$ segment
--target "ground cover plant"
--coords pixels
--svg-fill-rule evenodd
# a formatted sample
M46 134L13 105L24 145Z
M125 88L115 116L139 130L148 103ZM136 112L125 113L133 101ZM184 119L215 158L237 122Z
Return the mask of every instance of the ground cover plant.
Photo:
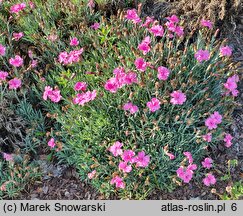
M18 113L28 120L31 128L35 122L38 126L30 136L35 138L33 143L25 142L29 152L33 151L32 144L50 151L50 157L56 157L59 162L74 166L77 170L81 180L88 182L107 198L114 194L121 199L145 199L154 190L172 191L177 187L182 187L192 181L200 181L209 188L215 186L219 179L214 169L215 165L210 155L210 149L220 144L225 148L231 148L234 137L225 130L232 123L231 115L236 104L235 98L238 94L237 85L239 78L237 74L237 65L231 60L232 50L226 40L222 41L217 38L218 31L213 30L213 23L206 19L195 21L195 26L188 27L186 22L173 14L158 21L151 17L140 17L141 8L119 11L116 16L105 17L94 10L94 1L85 2L77 0L67 1L36 0L32 2L3 2L1 6L2 32L0 40L1 69L0 80L3 98L4 92L11 91L19 95L24 102L19 101ZM38 107L50 120L46 126L44 117L30 106L30 100L38 102ZM14 158L1 147L4 163L13 163ZM27 89L30 96L29 102L26 98L22 88ZM3 179L1 185L8 181ZM2 191L7 191L3 186Z

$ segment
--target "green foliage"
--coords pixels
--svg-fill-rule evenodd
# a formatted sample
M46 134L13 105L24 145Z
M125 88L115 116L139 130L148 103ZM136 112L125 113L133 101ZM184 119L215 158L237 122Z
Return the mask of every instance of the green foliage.
M108 197L110 193L118 193L121 198L146 198L141 194L148 194L152 189L173 190L176 186L176 171L184 159L183 152L190 151L198 166L207 152L204 148L209 145L217 145L222 136L223 128L230 123L230 114L232 110L232 98L221 96L223 90L222 85L226 77L233 73L229 61L223 60L219 55L218 49L221 43L213 38L206 38L206 31L199 31L196 43L190 43L190 38L171 40L165 37L158 41L153 36L151 45L153 49L145 58L155 67L162 65L168 67L171 71L169 81L163 82L157 80L157 71L149 67L145 73L137 72L140 84L124 87L114 94L104 90L103 85L112 75L113 68L121 66L127 71L131 70L136 71L134 60L142 54L136 49L138 45L149 32L136 26L115 17L109 20L103 20L101 27L96 31L92 31L88 28L83 31L83 38L79 41L92 40L92 44L87 44L83 60L76 65L69 66L65 73L59 64L47 79L51 78L60 88L64 99L62 106L69 106L65 113L55 105L55 110L51 111L53 106L51 102L44 105L49 104L49 111L53 114L57 114L56 120L60 125L58 138L63 144L63 150L58 152L58 156L61 160L73 165L77 168L82 179L87 181L87 174L96 168L97 176L91 181L93 185ZM124 143L124 149L132 149L136 152L143 150L152 158L148 168L138 170L134 169L131 173L123 175L118 170L119 159L112 157L108 149L116 140ZM92 102L83 106L73 105L71 101L75 94L73 87L77 81L83 81L89 83L89 90L98 89L98 97ZM202 135L206 133L205 120L213 111L218 111L224 115L224 122L214 133L213 142L209 144L202 140ZM187 96L187 102L181 106L173 106L169 103L171 91L181 89ZM117 173L123 176L126 186L125 190L115 190L110 184L110 179ZM211 54L210 60L199 65L194 58L195 50L208 49ZM161 109L154 113L150 113L146 107L146 102L153 97L158 97L162 103ZM134 115L126 114L121 108L127 101L131 101L138 106L140 111ZM176 155L176 160L169 160L164 151L165 146ZM85 71L93 71L95 75L86 74ZM199 180L202 174L198 171L196 175ZM217 73L218 77L213 75Z
M167 30L162 38L156 38L147 29L126 20L123 12L107 19L89 9L84 1L35 0L36 9L23 12L25 16L14 16L10 23L6 18L9 4L3 4L4 11L3 18L9 27L4 40L12 50L3 61L7 68L9 57L20 51L7 38L15 31L21 31L25 34L23 41L30 49L34 48L35 55L39 62L37 69L15 71L18 76L35 78L30 85L41 102L41 107L51 118L49 128L45 124L45 120L40 111L35 111L29 101L24 99L18 103L17 113L25 118L29 126L29 132L25 140L25 150L36 153L35 149L43 143L48 144L45 135L46 130L50 130L50 134L59 143L57 151L53 151L60 161L75 166L82 180L88 181L108 198L113 192L122 199L144 199L153 189L159 189L171 191L177 186L182 184L176 176L176 170L182 165L187 165L183 153L190 151L198 168L193 177L200 182L203 175L200 168L202 159L208 154L207 146L218 145L223 136L224 128L231 123L231 113L235 105L232 96L221 96L224 91L223 84L228 77L236 73L236 66L232 64L230 59L219 56L219 49L224 43L215 39L209 31L205 29L197 30L189 36L169 38ZM131 149L136 153L143 151L151 158L148 168L136 168L134 164L132 172L124 174L118 168L121 157L113 157L108 150L117 141L123 142L123 150ZM113 69L123 67L126 72L133 71L137 74L138 83L124 86L114 94L104 89L104 85L107 80L114 76ZM81 61L75 64L64 66L58 62L58 54L64 51L71 52L74 48L69 45L71 37L77 37L80 43L78 47L84 49ZM77 81L87 82L89 91L97 90L97 98L83 106L74 105L73 99L77 93L73 88ZM215 111L223 115L223 121L213 133L213 139L211 143L205 142L201 137L209 131L205 126L205 119ZM54 103L49 100L43 100L43 93L46 86L61 90L62 102ZM187 99L184 104L175 106L170 103L171 93L176 90L180 90L186 94ZM151 51L145 56L138 50L138 46L146 35L151 37ZM206 48L210 53L210 60L199 64L194 57L195 51ZM169 68L171 72L168 80L162 81L157 79L157 69L160 65ZM160 109L152 114L145 104L154 97L158 98L161 103ZM110 184L111 179L117 175L122 176L127 187L119 190ZM150 65L145 72L141 72L136 69L134 62L139 57L143 57ZM121 108L129 101L139 107L139 112L133 115L126 112ZM93 179L89 180L87 176L94 168L97 172ZM100 22L100 28L94 31L90 26L95 22ZM174 154L176 159L170 160L166 154L165 149ZM50 36L54 36L55 40L50 41Z
M229 160L228 163L228 167L226 172L225 175L220 178L221 182L222 181L232 180L232 176L231 169L236 167L238 164L238 160L236 159L232 160Z
M14 161L8 162L4 162L0 159L0 199L2 199L11 198L11 199L19 197L20 192L24 190L26 184L29 184L40 177L41 173L39 172L37 164L34 163L36 162L31 162L28 156L27 155L23 156L19 155L14 156Z
M243 199L243 185L242 181L238 181L240 182L236 182L232 185L234 186L229 186L226 188L229 190L222 195L220 195L220 198L223 200L236 200Z

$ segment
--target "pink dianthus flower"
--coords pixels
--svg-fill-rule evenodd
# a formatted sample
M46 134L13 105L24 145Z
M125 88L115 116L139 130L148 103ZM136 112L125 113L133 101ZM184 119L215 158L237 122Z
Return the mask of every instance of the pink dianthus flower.
M228 46L224 46L226 47L221 47L220 49L220 53L223 57L224 56L230 57L232 54L232 49Z
M167 80L170 73L170 70L168 68L161 66L159 67L158 68L158 75L157 76L159 80Z
M123 179L118 176L116 176L113 178L112 179L110 182L111 184L115 184L117 189L118 188L124 189L125 187L125 182L124 184Z
M79 42L77 38L75 37L73 38L71 38L70 42L70 46L78 46L79 44Z
M109 150L116 158L118 155L122 155L123 153L122 149L121 148L123 145L121 142L117 141L109 148Z
M134 158L134 162L136 163L136 167L147 167L150 161L150 156L144 154L146 153L143 151L137 153L139 154Z
M210 59L210 54L208 50L199 50L194 54L196 55L194 55L198 62L201 63L202 62Z
M212 22L209 20L202 19L201 21L201 25L205 27L209 27L207 28L212 29Z
M202 164L204 168L210 169L212 166L213 160L210 158L208 157L203 160L205 161L202 161Z
M15 58L10 58L9 61L10 64L15 67L19 67L23 65L23 59L18 55L16 55Z
M170 102L172 103L170 104L177 105L182 105L186 100L186 95L179 90L177 91L175 91L170 94L172 98L171 98Z
M149 108L150 112L154 112L160 109L160 101L156 98L152 98L151 101L147 102L147 107Z
M141 20L137 13L136 9L130 9L132 10L127 10L127 14L125 16L126 19L130 20L135 24L141 22Z
M150 28L150 32L154 34L154 36L158 36L163 37L164 33L164 30L162 26L160 25L155 25Z
M225 136L224 140L226 148L227 147L228 148L232 145L232 141L233 137L232 138L231 134L227 133Z
M216 182L216 177L215 179L214 175L210 174L206 174L208 175L203 179L203 183L207 186L214 185Z
M48 141L48 145L50 148L54 148L56 145L54 138L52 138Z
M15 89L15 90L19 88L20 88L22 83L20 79L16 78L12 79L8 81L9 87L9 89Z

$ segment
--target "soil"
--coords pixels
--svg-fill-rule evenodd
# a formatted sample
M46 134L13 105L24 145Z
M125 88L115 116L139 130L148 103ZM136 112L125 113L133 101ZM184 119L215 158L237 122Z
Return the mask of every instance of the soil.
M225 38L227 35L229 45L233 47L234 51L234 60L237 62L242 62L240 69L240 78L239 89L240 93L237 98L238 106L233 113L234 122L229 130L229 131L234 137L234 146L228 149L220 148L212 149L212 158L216 164L219 164L216 170L216 176L224 173L228 168L226 163L230 160L237 159L239 164L235 167L230 169L231 175L231 179L226 181L219 181L215 188L206 187L201 183L193 182L177 189L171 193L167 193L159 191L155 191L147 198L156 200L161 199L165 200L170 199L176 199L180 200L197 199L207 200L216 199L220 199L219 194L223 194L227 186L231 185L236 181L243 180L243 106L243 72L243 30L242 26L243 22L243 17L238 18L232 16L234 21L225 18L226 22L225 24L222 20L218 23L223 24L223 30L221 30L221 38ZM67 199L71 200L76 199L103 199L103 197L94 189L86 183L80 181L75 170L71 167L67 167L62 165L53 165L44 160L39 160L40 164L44 173L44 176L41 182L36 182L26 187L24 192L20 195L19 199L42 199L40 200L49 199L54 200ZM151 14L155 15L159 13L167 15L173 7L169 4L174 1L168 1L169 3L156 4L155 9L151 5L151 1L146 1L149 3L143 7L142 15ZM112 197L111 199L116 199L116 197ZM184 12L180 7L180 11Z

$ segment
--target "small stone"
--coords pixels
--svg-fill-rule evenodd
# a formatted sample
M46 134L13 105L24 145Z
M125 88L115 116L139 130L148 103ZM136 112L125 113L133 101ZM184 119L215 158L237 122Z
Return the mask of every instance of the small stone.
M33 200L37 198L38 196L38 194L31 194L31 200Z
M70 195L70 194L67 190L65 193L66 198L67 197L71 196Z
M193 198L188 199L190 200L201 200L201 198L200 197L197 197Z
M47 193L49 189L49 187L48 186L44 186L42 189L44 194L48 194Z

